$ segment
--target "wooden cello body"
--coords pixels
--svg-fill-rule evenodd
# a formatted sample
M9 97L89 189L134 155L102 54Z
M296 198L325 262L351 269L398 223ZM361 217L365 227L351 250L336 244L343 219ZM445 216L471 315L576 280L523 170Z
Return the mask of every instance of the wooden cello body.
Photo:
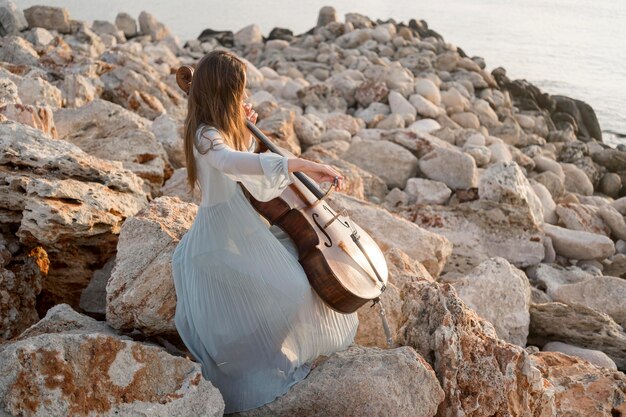
M345 212L339 213L328 204L327 198L332 188L325 192L313 181L302 172L295 172L293 181L280 196L266 202L256 200L243 188L254 209L271 223L278 226L286 232L297 246L300 262L313 289L328 306L336 311L347 314L352 313L368 301L379 302L379 297L386 288L388 276L388 269L383 253L371 237L350 219ZM246 126L263 144L268 150L286 156L286 151L278 148L253 124L248 121ZM186 65L178 69L176 76L178 84L183 90L188 93L194 69Z

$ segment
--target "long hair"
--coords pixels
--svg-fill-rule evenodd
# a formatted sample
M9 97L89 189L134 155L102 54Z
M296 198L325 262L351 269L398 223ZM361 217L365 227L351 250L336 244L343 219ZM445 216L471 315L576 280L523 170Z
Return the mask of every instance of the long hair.
M193 192L197 179L197 169L193 153L195 136L198 126L202 123L213 126L220 131L227 145L236 150L245 150L245 132L247 131L245 113L242 104L244 98L246 79L246 65L234 54L224 50L215 50L204 56L198 63L196 68L193 72L188 98L188 109L184 129L184 145L187 170L187 180L189 188Z

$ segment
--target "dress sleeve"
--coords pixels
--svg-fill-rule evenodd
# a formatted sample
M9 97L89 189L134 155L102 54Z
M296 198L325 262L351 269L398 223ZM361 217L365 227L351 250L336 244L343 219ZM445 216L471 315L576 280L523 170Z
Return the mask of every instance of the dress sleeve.
M247 151L239 151L232 148L225 143L220 133L214 128L199 130L196 146L200 153L200 162L208 164L235 181L241 182L254 198L260 201L268 201L280 195L287 186L293 182L288 170L288 157L269 152L256 154L249 151L254 148L252 144Z

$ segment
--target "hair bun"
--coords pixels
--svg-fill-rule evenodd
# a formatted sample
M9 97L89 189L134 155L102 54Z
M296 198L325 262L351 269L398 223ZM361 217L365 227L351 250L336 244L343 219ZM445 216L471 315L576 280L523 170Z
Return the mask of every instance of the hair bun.
M176 80L179 87L188 95L191 87L194 70L192 66L186 65L182 65L176 72Z

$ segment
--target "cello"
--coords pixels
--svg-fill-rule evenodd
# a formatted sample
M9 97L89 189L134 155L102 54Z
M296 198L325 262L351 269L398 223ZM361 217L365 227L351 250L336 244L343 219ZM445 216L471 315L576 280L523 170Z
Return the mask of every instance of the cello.
M325 192L312 180L302 172L293 172L295 178L280 196L265 202L256 200L242 185L244 193L255 210L271 224L276 225L285 231L296 245L300 263L304 270L311 286L325 304L335 311L345 314L353 313L368 301L372 301L372 307L378 303L388 346L393 345L383 306L380 302L380 297L387 287L388 269L383 253L368 233L350 219L345 210L339 212L331 207L327 200L332 190L338 186L337 180ZM270 151L283 156L292 155L273 144L259 128L247 119L247 127L256 138ZM184 64L176 71L176 81L181 89L188 95L193 75L193 67Z

